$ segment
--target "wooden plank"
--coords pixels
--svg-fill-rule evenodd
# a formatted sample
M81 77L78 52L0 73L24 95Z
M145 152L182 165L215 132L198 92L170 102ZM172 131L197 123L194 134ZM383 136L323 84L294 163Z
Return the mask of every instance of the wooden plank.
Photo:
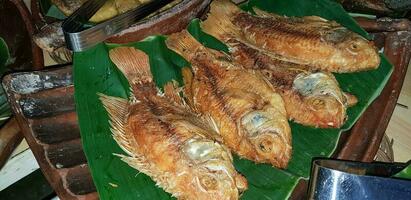
M21 132L17 122L15 118L11 118L0 130L0 169L1 169L13 151L21 141L23 138L23 136Z
M70 87L58 88L43 91L22 97L18 102L21 107L23 114L28 118L34 118L54 116L66 112L73 111L75 110L74 95L74 87Z
M12 184L26 176L36 170L40 168L31 150L26 150L8 161L5 165L0 171L0 191L6 188Z
M82 165L74 168L70 170L67 174L66 179L66 183L69 190L73 193L77 195L82 195L90 193L96 192L96 188L95 187L92 179L91 174L87 165Z
M51 145L47 146L45 150L46 156L48 159L51 165L58 169L71 167L82 164L87 163L87 161L85 155L83 151L81 140L78 137L78 139L66 142Z
M40 142L46 144L51 144L75 139L80 137L80 133L77 120L77 114L74 112L70 112L68 113L64 113L59 115L38 119L30 119L28 120L31 125L33 132L34 137Z

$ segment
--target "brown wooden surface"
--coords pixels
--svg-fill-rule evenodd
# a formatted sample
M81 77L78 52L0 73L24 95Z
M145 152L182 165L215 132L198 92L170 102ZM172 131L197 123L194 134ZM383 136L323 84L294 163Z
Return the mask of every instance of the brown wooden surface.
M75 107L73 101L73 95L74 91L72 85L71 67L63 68L39 72L32 72L18 73L7 75L3 80L3 84L14 113L26 140L30 147L43 173L50 184L61 199L97 199L91 176L88 172L88 167L82 147L79 135L75 114ZM38 77L39 81L32 81L31 77ZM87 189L79 189L80 186L88 186ZM49 133L49 137L44 135ZM63 133L54 133L61 131ZM55 139L53 135L57 136Z
M16 119L13 116L0 130L0 170L6 162L13 151L21 141L22 141L23 137Z
M80 133L78 125L77 116L76 112L67 112L69 113L64 113L56 116L46 117L38 119L29 119L28 122L30 123L33 130L33 135L39 143L48 144L52 144L75 139L80 138Z
M86 157L85 156L80 138L77 138L77 139L69 141L65 141L60 143L51 145L47 145L45 148L45 154L50 164L54 167L58 169L61 168L68 168L87 163ZM59 130L54 130L57 131Z
M0 7L0 36L4 39L6 43L9 48L10 56L16 58L14 62L8 67L15 70L27 70L31 68L32 56L31 49L27 47L31 42L30 37L30 33L25 24L26 24L27 20L23 19L22 15L20 15L20 10L11 2L7 0L2 0Z
M19 12L19 14L24 22L25 27L28 33L30 40L30 41L24 44L29 46L23 46L24 49L28 49L31 50L32 59L32 63L31 64L30 69L39 69L43 68L44 64L44 61L42 51L33 41L32 38L33 34L35 33L37 29L34 23L33 24L33 19L31 14L27 7L25 5L23 1L24 0L6 0L4 1L9 1L13 3L15 5ZM14 24L8 21L6 22L9 23L14 26L19 26L16 24ZM7 19L9 18L4 18Z
M380 32L378 33L385 32L392 32L405 31L409 31L410 27L411 27L411 23L409 20L399 19L394 19L385 17L377 19L377 20L361 17L357 17L356 20L361 26L369 32Z

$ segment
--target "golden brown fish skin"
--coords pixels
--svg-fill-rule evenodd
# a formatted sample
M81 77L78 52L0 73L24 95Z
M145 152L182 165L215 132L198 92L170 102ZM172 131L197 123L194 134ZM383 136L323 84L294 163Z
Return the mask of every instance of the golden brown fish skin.
M112 127L113 137L122 148L129 156L121 156L123 160L133 167L151 177L163 189L179 199L200 199L204 200L215 199L225 199L230 200L239 198L239 193L247 188L247 180L236 172L232 163L232 158L228 148L209 138L210 135L217 135L205 120L196 115L183 104L183 100L175 102L178 90L170 85L165 86L165 94L160 96L152 80L149 67L147 55L130 47L120 47L110 51L110 58L126 76L130 83L134 97L129 101L115 97L101 96L102 101L109 114Z
M224 143L234 152L243 157L254 161L258 163L270 163L274 166L284 169L287 165L291 155L291 135L289 126L286 117L286 113L283 102L281 98L266 81L260 73L247 70L233 65L228 56L221 53L204 47L200 44L186 31L183 31L169 36L166 42L167 46L181 55L192 64L194 72L194 76L190 75L187 71L184 72L187 86L192 88L186 88L186 94L191 95L191 101L194 107L201 113L205 115L210 115L216 123L220 134ZM186 77L188 73L190 78Z
M302 66L279 58L259 50L236 39L229 39L225 42L230 48L232 54L236 61L243 65L244 67L261 71L274 87L280 93L284 100L287 113L289 118L303 125L325 128L338 128L342 126L346 119L346 111L348 104L346 96L339 87L337 82L331 73L313 72L306 71L307 66ZM299 92L295 85L298 78L305 80L307 85L307 79L313 83L322 84L321 91L316 94L305 95ZM327 93L324 91L331 91L332 93ZM314 79L318 79L318 81L311 81Z
M300 18L291 17L291 18L266 13L262 11L256 10L257 16L251 15L242 11L236 6L229 1L221 0L217 0L212 2L209 17L204 23L205 31L215 36L224 32L239 36L245 37L251 43L259 48L284 56L296 63L310 65L312 69L317 69L326 71L343 73L361 71L375 69L379 66L380 60L377 50L373 43L365 39L359 35L332 21L328 21L319 17L311 16ZM218 30L212 27L213 22L215 27L221 26L224 31Z
M121 14L127 11L135 8L142 3L138 0L107 0L103 6L90 18L90 21L96 23L109 19L119 14ZM87 0L51 0L53 4L57 6L64 14L64 15L69 16L82 6Z

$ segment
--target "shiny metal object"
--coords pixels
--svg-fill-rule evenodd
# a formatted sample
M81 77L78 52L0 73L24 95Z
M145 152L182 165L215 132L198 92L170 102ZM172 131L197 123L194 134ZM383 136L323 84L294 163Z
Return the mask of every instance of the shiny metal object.
M391 200L411 199L411 181L408 180L389 178L403 169L407 165L403 164L373 163L365 163L335 160L314 160L310 179L309 194L309 199L322 200Z
M113 35L127 28L141 20L162 7L173 1L174 0L154 0L138 7L125 13L91 27L87 28L86 25L88 21L104 4L106 0L89 0L63 22L62 27L64 34L67 47L75 52L83 51L103 41Z

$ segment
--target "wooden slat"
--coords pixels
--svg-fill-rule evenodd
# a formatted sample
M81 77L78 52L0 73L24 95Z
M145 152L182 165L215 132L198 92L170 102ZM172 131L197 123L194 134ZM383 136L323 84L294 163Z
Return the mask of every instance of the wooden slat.
M15 118L11 118L0 130L0 169L1 169L17 145L22 141L23 137L17 122Z
M47 146L45 150L46 156L48 159L51 165L58 169L63 168L67 168L78 165L82 164L87 163L87 161L83 151L81 140L79 138L77 139Z
M77 116L76 112L70 112L55 116L38 119L30 119L29 122L32 128L34 137L40 142L46 144L51 144L74 139L80 138L80 133L78 125Z
M74 87L66 87L47 90L36 93L31 95L27 95L19 100L19 104L21 107L23 114L28 118L34 118L54 116L66 112L73 111L75 110L74 95L73 97L74 91Z
M67 188L73 193L77 195L83 195L97 191L96 190L89 169L87 165L82 165L72 169L67 173L66 180Z

